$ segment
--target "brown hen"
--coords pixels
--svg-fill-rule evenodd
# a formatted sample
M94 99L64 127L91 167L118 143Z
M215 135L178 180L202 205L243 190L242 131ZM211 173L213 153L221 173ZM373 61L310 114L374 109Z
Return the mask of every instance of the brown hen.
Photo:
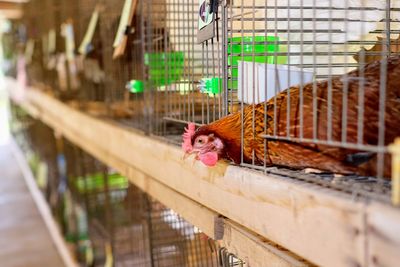
M253 163L259 165L278 165L298 169L309 167L332 172L346 174L352 173L375 176L377 172L377 154L359 150L309 142L297 142L290 140L277 140L273 138L263 138L265 134L273 136L275 131L277 136L296 138L300 138L301 130L300 114L302 109L303 138L342 142L344 137L346 142L356 144L358 132L359 94L361 93L364 104L363 125L361 137L361 141L363 145L378 146L380 86L381 61L376 61L366 65L361 73L360 69L352 71L346 75L334 77L332 79L304 85L302 89L302 106L301 101L300 87L295 86L283 91L274 98L264 103L245 107L243 111L232 114L210 124L203 126L188 134L190 141L186 143L185 152L190 153L197 153L197 159L208 158L208 165L213 165L213 153L218 155L215 161L221 158L231 159L236 163ZM384 122L384 144L387 145L400 135L400 55L388 57L387 64L387 71ZM384 154L384 177L390 177L391 166L390 155ZM331 136L328 138L328 107L331 107ZM347 91L347 110L344 109L344 89L346 85ZM243 159L241 152L242 114L243 112ZM328 88L330 83L332 87L331 94L331 104L328 100ZM315 107L317 113L314 119L313 112ZM347 122L343 122L343 117L347 117ZM287 109L290 104L290 113Z

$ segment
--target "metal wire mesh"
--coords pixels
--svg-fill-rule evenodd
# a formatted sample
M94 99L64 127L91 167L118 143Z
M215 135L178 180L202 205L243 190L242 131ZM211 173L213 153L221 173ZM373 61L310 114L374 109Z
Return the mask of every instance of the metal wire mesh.
M216 38L199 45L196 40L197 16L198 2L154 0L152 1L142 1L145 15L144 28L144 51L147 86L146 90L150 90L148 103L151 107L150 112L153 118L151 133L171 137L181 133L183 125L190 120L199 124L210 122L219 118L223 115L221 92L206 94L201 92L199 88L205 78L214 78L218 80L222 79L222 63L221 40Z
M96 165L103 170L102 176L97 178L105 182L105 186L94 191L88 180L83 184L83 190L80 194L88 210L88 216L94 236L94 246L100 248L109 243L112 248L115 266L218 266L218 254L216 249L211 250L210 245L216 248L216 244L194 226L187 222L175 212L144 193L125 179L122 187L117 188L113 176L109 174L110 169L80 151L81 156L75 164L80 162L87 173L86 178L92 177L90 173L96 172ZM100 254L98 258L99 262L107 256ZM123 176L118 178L124 180Z
M109 115L120 122L179 145L184 125L188 122L195 122L198 126L208 124L239 111L241 123L240 150L238 164L278 175L283 175L386 201L390 183L375 179L390 176L390 157L386 149L396 133L392 126L399 124L398 103L399 94L391 84L393 71L388 71L391 65L389 56L399 52L399 7L397 1L384 0L380 1L250 0L218 1L214 37L199 43L196 37L199 27L200 1L166 0L137 1L133 18L125 33L128 41L125 51L120 57L113 59L115 49L113 45L124 1L65 1L43 0L43 11L34 8L39 0L27 4L25 24L30 24L47 9L50 15L28 32L40 44L42 35L56 28L57 50L50 56L60 59L65 52L65 40L58 34L62 23L72 19L77 43L83 38L89 20L98 3L103 6L92 42L93 49L83 60L83 69L80 73L79 99L85 102L87 110L98 115ZM29 74L38 81L42 79L54 84L58 92L72 91L70 80L66 90L54 78L60 71L44 69L43 74ZM310 174L303 171L305 167L319 168L330 173ZM371 74L368 69L372 62L383 58L383 62ZM96 82L88 71L95 69L104 76ZM331 173L346 173L348 167L351 174L340 178ZM33 62L37 62L41 56L40 49L35 49L37 55ZM255 143L259 144L258 149L252 149Z
M232 1L227 8L227 46L232 48L227 50L228 88L232 102L239 100L235 94L239 90L239 98L243 110L246 104L257 104L272 98L264 108L270 107L274 110L267 113L273 115L273 129L268 129L271 124L265 120L264 125L266 143L279 141L311 144L341 148L378 153L376 162L377 176L383 177L390 163L385 145L394 140L385 140L385 117L386 94L387 64L384 59L376 75L376 80L380 77L379 96L379 106L372 117L366 117L365 102L368 101L365 95L369 81L362 69L366 63L380 58L385 59L396 46L399 24L397 20L399 9L393 1L379 1L378 7L367 1L340 2L330 1L302 1ZM379 124L376 141L365 140L366 131L371 131L366 124L373 119ZM299 91L292 89L287 91L285 107L281 111L282 105L274 95L291 85L298 85ZM266 162L254 153L251 161L244 160L242 151L242 163ZM338 75L343 75L340 89L333 79ZM357 75L346 73L358 67L361 69ZM278 79L285 87L278 83L270 84L268 80ZM328 103L321 109L320 99ZM253 132L255 125L256 116L253 116ZM355 123L356 133L350 131ZM324 87L324 92L320 91L319 87ZM268 157L267 147L264 157ZM325 85L321 80L327 78ZM307 88L307 82L313 83ZM298 95L289 96L291 92ZM246 52L246 47L252 48Z

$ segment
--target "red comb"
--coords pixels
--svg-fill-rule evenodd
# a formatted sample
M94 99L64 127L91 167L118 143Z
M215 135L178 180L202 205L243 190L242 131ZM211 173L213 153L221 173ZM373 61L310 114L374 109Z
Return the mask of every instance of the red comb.
M186 152L190 152L192 149L192 145L191 140L195 132L195 124L193 123L188 123L188 127L186 128L185 129L185 133L184 131L183 138L182 149Z

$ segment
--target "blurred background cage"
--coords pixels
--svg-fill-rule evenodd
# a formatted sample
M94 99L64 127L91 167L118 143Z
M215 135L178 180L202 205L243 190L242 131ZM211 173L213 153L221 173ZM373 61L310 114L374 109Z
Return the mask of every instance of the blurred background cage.
M246 264L206 235L200 229L186 221L180 215L148 195L130 182L127 178L118 174L111 168L105 165L62 137L57 136L50 128L26 114L18 107L13 105L13 119L12 128L19 145L32 156L28 158L37 183L44 193L49 192L52 197L57 200L52 210L57 220L73 254L82 266L103 266L107 263L113 266L246 266ZM40 165L45 165L47 171L40 170ZM46 139L39 138L46 135ZM49 202L51 197L46 197Z
M222 79L223 58L222 47L222 20L217 20L216 36L200 44L197 39L199 3L194 1L190 2L165 0L156 0L152 1L143 1L148 13L145 17L149 18L145 25L145 65L148 85L146 89L151 90L154 103L152 133L168 137L170 139L182 133L182 128L189 121L204 124L215 120L223 116ZM180 138L175 140L180 142Z

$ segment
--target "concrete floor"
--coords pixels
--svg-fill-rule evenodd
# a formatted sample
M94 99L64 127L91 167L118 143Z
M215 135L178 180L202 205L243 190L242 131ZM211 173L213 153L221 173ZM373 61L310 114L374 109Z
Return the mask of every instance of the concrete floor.
M0 267L53 267L64 266L62 261L40 214L31 195L16 161L12 153L11 146L7 144L5 145L0 145Z

